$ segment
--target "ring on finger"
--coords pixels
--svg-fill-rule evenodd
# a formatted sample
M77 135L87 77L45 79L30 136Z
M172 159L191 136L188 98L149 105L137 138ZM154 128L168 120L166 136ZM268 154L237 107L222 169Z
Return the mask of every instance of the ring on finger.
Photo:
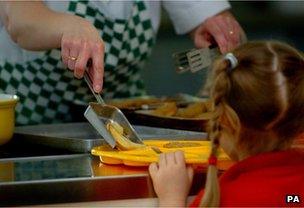
M71 61L76 61L77 59L77 57L69 56L68 55L68 59L73 60Z

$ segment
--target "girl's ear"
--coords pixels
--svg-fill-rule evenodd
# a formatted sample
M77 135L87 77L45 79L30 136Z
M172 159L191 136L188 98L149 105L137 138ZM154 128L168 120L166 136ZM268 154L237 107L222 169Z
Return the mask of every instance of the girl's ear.
M225 152L232 160L237 161L239 160L239 157L237 149L237 145L238 140L235 134L236 131L231 123L231 119L229 119L226 113L223 113L221 117L220 118L221 136L219 142L220 140L220 145L223 149Z
M239 140L239 133L240 131L239 120L236 114L233 109L231 109L228 105L224 104L224 109L222 114L219 119L221 132L220 143L220 145L223 149L229 156L232 160L237 161L239 160L238 149L237 145Z
M231 107L226 104L223 104L223 112L221 116L220 117L220 122L221 128L228 132L227 133L231 134L231 136L235 137L236 140L239 136L241 126L240 121L236 113Z

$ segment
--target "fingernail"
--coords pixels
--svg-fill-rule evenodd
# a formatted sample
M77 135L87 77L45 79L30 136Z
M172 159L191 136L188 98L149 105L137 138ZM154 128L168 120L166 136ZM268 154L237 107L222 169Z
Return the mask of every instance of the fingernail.
M82 78L81 74L78 74L77 72L76 77L76 78L81 79Z
M95 85L94 88L95 91L99 93L101 90L101 86L99 85Z

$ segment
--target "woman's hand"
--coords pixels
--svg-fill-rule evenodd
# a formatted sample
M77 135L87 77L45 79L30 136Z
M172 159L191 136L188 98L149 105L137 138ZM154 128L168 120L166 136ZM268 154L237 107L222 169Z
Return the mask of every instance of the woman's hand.
M74 71L75 77L80 78L82 77L87 66L88 61L92 59L92 65L89 67L90 75L93 81L93 87L96 92L101 92L103 81L103 72L104 44L97 30L91 23L80 17L70 14L57 12L50 9L41 1L0 1L0 17L5 26L8 33L14 42L24 49L28 50L39 51L48 50L61 47L63 63L70 69Z
M154 189L159 199L159 206L184 207L186 204L186 200L192 183L193 175L193 169L190 167L186 167L184 154L181 150L176 152L160 154L158 165L157 163L152 163L149 167L149 172L153 181Z
M74 76L79 79L82 78L87 67L88 67L91 78L92 78L94 90L98 93L102 90L104 69L104 44L101 38L99 33L96 29L91 23L80 17L74 16L71 15L70 19L65 20L68 22L67 27L63 31L61 42L61 53L63 62L70 70L74 71ZM92 64L88 65L89 59Z
M190 33L194 41L195 47L200 48L209 47L210 45L215 44L219 46L221 52L224 53L231 51L242 43L246 41L246 36L242 28L229 11L225 11L209 18L196 28Z

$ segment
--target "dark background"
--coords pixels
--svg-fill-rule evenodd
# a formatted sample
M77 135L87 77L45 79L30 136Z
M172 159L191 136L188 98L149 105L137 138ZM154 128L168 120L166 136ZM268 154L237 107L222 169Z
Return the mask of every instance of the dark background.
M232 12L247 34L248 40L269 39L281 40L293 45L300 50L304 50L304 1L230 1L232 8ZM163 10L161 25L158 32L157 41L152 53L151 57L142 71L142 75L145 81L148 94L153 95L174 95L181 92L196 95L205 80L205 72L203 71L193 74L189 72L182 74L177 74L174 69L171 54L175 52L179 52L194 47L192 42L187 35L183 36L177 36L174 31L173 27L167 14Z

